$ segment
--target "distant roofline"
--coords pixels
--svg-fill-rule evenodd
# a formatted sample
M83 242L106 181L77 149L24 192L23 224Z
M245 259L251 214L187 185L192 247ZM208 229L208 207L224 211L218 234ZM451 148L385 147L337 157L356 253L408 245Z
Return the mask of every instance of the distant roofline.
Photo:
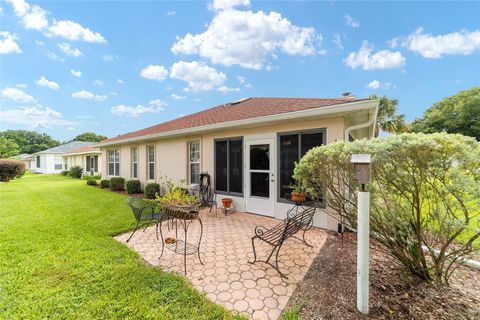
M157 133L116 140L108 141L103 143L99 142L95 147L104 147L140 141L144 141L161 138L167 138L223 129L255 124L260 124L272 121L278 121L304 117L332 114L342 112L356 111L364 109L376 109L378 104L378 99L358 99L349 101L346 98L344 103L340 103L313 108L257 117L211 124ZM301 99L308 99L315 100L315 98L298 98Z

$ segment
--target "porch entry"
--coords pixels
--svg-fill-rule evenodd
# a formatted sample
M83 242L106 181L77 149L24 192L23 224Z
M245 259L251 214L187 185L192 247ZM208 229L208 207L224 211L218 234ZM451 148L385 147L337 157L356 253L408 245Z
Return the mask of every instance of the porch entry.
M275 152L274 138L257 140L246 141L245 146L245 165L246 169L245 182L245 197L246 211L267 216L274 217L274 194L276 183L274 166Z

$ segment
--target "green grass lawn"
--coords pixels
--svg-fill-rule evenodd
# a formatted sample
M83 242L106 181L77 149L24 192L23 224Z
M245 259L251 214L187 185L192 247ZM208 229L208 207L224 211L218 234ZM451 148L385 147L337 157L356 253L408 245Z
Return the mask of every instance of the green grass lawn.
M166 273L145 263L136 253L111 237L132 229L134 222L133 216L125 201L125 196L86 185L85 181L53 175L40 175L28 174L23 177L7 183L0 183L0 319L33 319L46 318L79 319L105 318L112 319L213 319L234 318L232 314L210 301L205 296L194 289L183 277Z

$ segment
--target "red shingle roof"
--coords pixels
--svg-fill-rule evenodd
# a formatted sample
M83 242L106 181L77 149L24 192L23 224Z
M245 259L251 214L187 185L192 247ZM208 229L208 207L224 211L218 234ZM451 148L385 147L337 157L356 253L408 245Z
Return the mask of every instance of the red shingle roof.
M147 135L163 133L184 129L204 126L239 120L253 119L260 117L311 109L364 100L367 99L355 99L351 97L345 97L341 98L250 98L227 104L218 106L199 112L169 121L150 127L136 131L120 135L103 141L101 143L112 142L127 139L135 138Z

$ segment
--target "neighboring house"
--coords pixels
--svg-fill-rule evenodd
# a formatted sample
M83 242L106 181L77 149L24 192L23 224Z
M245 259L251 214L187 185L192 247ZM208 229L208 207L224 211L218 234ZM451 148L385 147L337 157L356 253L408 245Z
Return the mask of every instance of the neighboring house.
M86 175L101 175L102 170L101 161L102 158L100 149L92 145L88 145L71 151L67 153L63 154L64 162L66 166L65 168L68 169L74 166L79 166L83 168L83 173Z
M34 170L35 166L35 157L29 154L22 154L18 155L11 158L17 160L24 162L26 171L27 170Z
M237 210L283 219L293 205L288 199L289 190L287 186L293 182L292 175L295 164L311 148L336 141L367 138L373 138L379 100L358 100L352 97L330 99L286 98L249 98L219 106L144 129L105 140L95 145L101 148L103 157L102 168L107 177L120 176L126 179L140 179L143 183L158 182L165 176L176 182L185 181L189 185L199 184L199 173L204 171L210 172L218 203L224 196L233 197ZM335 230L338 222L323 211L315 215L314 225Z
M67 168L67 165L64 160L63 156L64 154L76 149L93 144L93 142L73 141L68 143L32 154L35 158L35 166L34 171L38 173L59 173Z

